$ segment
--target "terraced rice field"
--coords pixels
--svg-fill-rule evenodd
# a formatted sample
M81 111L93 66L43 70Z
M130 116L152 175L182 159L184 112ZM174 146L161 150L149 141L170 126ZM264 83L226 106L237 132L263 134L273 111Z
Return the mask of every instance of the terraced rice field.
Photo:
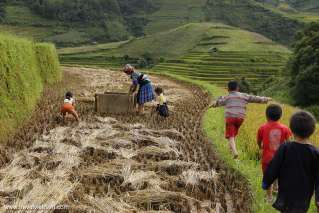
M213 53L205 52L198 52L194 51L177 60L169 60L154 67L154 72L169 73L178 75L219 85L220 86L224 86L229 80L245 78L247 80L251 83L253 88L257 89L267 77L278 75L283 68L284 68L288 58L288 55L280 52L251 52L229 51L222 51Z

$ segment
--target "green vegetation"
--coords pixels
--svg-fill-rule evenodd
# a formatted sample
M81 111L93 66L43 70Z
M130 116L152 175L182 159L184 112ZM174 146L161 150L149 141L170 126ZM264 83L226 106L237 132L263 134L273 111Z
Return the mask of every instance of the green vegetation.
M38 65L40 69L40 72L41 76L45 83L53 84L54 83L61 80L62 78L62 73L60 69L60 65L56 49L54 45L53 44L45 43L38 43L40 44L36 44L36 53L38 61Z
M125 40L132 36L140 36L144 35L144 26L148 23L142 14L146 14L154 10L153 5L150 0L136 0L132 1L122 0L97 0L93 1L79 0L63 0L59 1L51 0L17 0L15 1L7 1L0 6L0 22L8 31L33 37L40 41L46 41L53 42L60 46L73 46L83 44L94 43L98 41L114 41Z
M59 69L59 64L54 46L49 44L36 44L28 40L17 38L11 35L0 35L0 101L0 138L3 138L12 132L20 123L26 119L34 108L41 94L45 82L52 83L58 81L61 77L61 73Z
M314 23L307 26L305 30L297 34L294 46L294 52L287 66L286 72L282 72L279 78L266 81L262 87L263 91L263 94L270 95L283 102L302 107L307 109L319 117L319 103L318 94L319 90L318 83L319 79L318 75L319 69L318 45L319 35L319 24Z
M295 3L290 4L273 0L266 3L262 0L229 1L219 0L149 0L99 0L92 1L78 0L16 0L12 1L6 1L0 8L0 21L5 30L21 35L34 37L40 41L46 41L53 42L59 46L77 46L83 44L94 44L101 42L121 41L146 35L152 35L175 29L181 26L191 23L218 22L260 33L276 41L286 44L292 41L294 33L303 27L306 22L319 20L316 0L308 0L306 8L295 7Z
M318 42L319 40L319 24L313 24L308 26L305 30L297 35L297 40L294 46L294 54L290 62L290 71L292 90L292 95L297 105L306 106L311 105L315 105L319 104L319 98L318 96L319 88L318 84L319 80L319 54L318 56L319 46Z
M293 39L295 32L303 26L303 24L297 20L287 16L252 0L243 1L239 1L209 0L207 6L207 15L210 20L223 20L227 24L239 27L262 34L274 40L285 44L289 44Z
M319 9L319 2L316 0L288 0L284 1L276 0L258 0L256 1L272 5L279 8L281 7L285 7L287 10L289 7L289 11L293 11L296 12L297 10L306 11L315 11Z
M204 9L206 5L206 0L173 0L175 1L169 0L154 0L152 1L157 9L154 13L149 14L147 18L148 19L148 23L145 28L146 34L153 34L162 32L170 30L189 23L196 23L205 21L205 16Z

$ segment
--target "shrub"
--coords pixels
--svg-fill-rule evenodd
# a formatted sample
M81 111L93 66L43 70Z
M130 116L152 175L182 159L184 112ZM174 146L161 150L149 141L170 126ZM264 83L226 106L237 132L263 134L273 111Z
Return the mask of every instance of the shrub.
M247 81L245 77L242 77L239 81L238 79L239 84L240 92L247 93L251 93L251 85L248 80Z
M313 105L311 106L310 106L306 108L305 109L312 113L317 119L318 121L319 117L319 105Z
M312 23L302 32L298 33L296 42L294 46L294 54L289 63L290 72L291 78L291 89L292 95L295 100L297 105L306 106L308 105L319 104L319 95L318 97L319 88L318 84L319 80L319 53L318 55L319 47L319 23Z

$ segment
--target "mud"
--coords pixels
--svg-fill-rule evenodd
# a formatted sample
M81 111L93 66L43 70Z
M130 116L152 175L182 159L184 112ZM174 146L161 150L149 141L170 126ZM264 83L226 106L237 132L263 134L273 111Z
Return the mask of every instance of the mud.
M78 103L78 108L82 121L78 124L74 123L71 117L64 126L53 122L43 130L43 124L38 127L30 137L18 136L12 137L26 140L25 145L19 145L20 149L7 155L7 159L0 170L0 201L1 211L8 211L5 207L49 206L66 205L67 209L54 211L59 212L203 212L249 212L251 199L246 182L240 175L228 168L216 157L211 144L202 133L201 126L201 116L208 103L208 95L196 87L179 83L160 77L150 76L155 85L161 85L164 89L169 101L172 112L168 119L162 119L150 112L155 103L150 104L146 107L148 112L145 116L127 115L118 116L112 115L95 115L93 111L93 103ZM79 99L85 99L93 97L96 92L112 91L117 92L127 91L129 86L128 78L119 72L100 70L72 68L66 68L65 72L71 82L66 89L72 89ZM22 142L17 140L12 147ZM56 105L51 107L59 109ZM45 111L53 116L53 113Z

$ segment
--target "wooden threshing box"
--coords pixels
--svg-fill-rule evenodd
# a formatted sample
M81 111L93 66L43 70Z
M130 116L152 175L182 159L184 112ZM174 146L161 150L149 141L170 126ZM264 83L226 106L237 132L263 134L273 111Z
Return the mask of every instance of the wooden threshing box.
M107 92L109 93L100 94L96 94L95 97L95 108L96 112L103 114L104 113L117 114L121 114L133 112L135 108L135 99L133 95L129 95L126 93L117 93Z

